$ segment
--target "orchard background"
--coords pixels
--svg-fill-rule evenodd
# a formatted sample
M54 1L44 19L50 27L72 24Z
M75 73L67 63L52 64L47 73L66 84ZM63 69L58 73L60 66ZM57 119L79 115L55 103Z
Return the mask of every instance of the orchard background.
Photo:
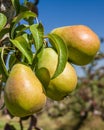
M64 99L65 100L59 102L50 100L47 103L47 105L42 112L39 113L25 118L20 118L14 117L8 113L7 109L3 106L3 92L2 88L3 84L4 83L0 82L0 105L1 109L0 114L0 129L3 130L30 130L34 129L39 130L88 130L103 130L104 128L104 75L104 53L101 49L104 48L104 38L100 36L101 42L101 47L102 47L97 55L92 63L89 64L80 68L81 71L83 71L83 76L79 76L78 79L77 89L68 97ZM12 6L11 0L1 0L0 3L0 12L4 13L7 17L7 21L6 25L5 25L1 25L4 26L2 31L0 35L0 47L7 46L8 48L9 44L8 33L8 29L10 26L12 20L14 19L15 15L20 13L19 11L19 7L18 2L13 4ZM27 0L24 0L24 4L22 4L21 11L21 12L26 9L30 10L36 14L39 15L39 11L38 7L39 1L37 0L33 3L31 2L27 2ZM2 49L2 54L5 62L7 55L4 55L3 51ZM30 21L27 20L30 24L35 21L31 17ZM5 73L4 80L4 82L7 75L6 74L6 70L4 69ZM12 29L11 36L12 37L14 37L14 34ZM5 17L4 19L4 24L5 24ZM1 55L1 60L3 61ZM8 64L5 65L8 67ZM5 53L8 53L8 49L7 52ZM36 19L35 23L37 19L36 17ZM4 64L3 67L5 67ZM54 11L54 6L53 9ZM18 29L17 32L18 34ZM1 75L0 78L1 80Z

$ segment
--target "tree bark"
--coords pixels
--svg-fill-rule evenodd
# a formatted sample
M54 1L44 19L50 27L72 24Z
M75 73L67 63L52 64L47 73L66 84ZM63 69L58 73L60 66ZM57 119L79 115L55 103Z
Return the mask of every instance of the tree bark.
M7 24L8 22L9 24L12 19L15 13L15 11L12 5L11 0L0 0L0 12L6 15L7 19Z

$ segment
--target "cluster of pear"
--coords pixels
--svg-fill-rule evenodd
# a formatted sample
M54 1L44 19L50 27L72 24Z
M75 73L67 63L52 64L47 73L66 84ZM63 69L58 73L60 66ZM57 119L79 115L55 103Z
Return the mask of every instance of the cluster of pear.
M68 49L68 61L63 71L60 75L55 78L50 80L48 85L46 86L43 85L33 71L27 66L19 63L14 65L11 71L5 87L4 94L5 104L7 108L10 112L12 114L15 116L22 117L27 116L40 111L45 105L46 103L46 97L48 97L54 100L58 101L63 99L71 92L76 88L77 82L77 75L75 70L72 64L79 65L85 65L91 62L98 51L100 47L100 41L97 35L89 28L85 26L81 25L76 25L78 26L70 26L62 27L54 29L51 33L56 34L62 38ZM52 77L56 69L58 61L58 56L56 52L51 48L45 48L42 52L38 61L38 68L46 68L49 72L50 77ZM47 76L46 75L42 74L43 78Z

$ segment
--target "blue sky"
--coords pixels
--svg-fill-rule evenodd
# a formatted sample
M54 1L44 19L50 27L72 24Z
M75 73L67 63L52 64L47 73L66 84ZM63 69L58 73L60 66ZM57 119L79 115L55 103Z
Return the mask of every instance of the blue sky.
M86 25L93 29L99 36L104 36L104 0L40 0L38 7L39 9L39 20L41 20L45 27L45 32L47 33L53 29L54 28L61 26L69 25L82 24Z

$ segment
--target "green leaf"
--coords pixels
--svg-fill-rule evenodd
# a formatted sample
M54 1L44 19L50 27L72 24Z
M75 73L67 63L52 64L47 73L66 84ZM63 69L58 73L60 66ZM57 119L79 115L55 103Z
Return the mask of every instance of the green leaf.
M27 33L25 33L21 36L23 37L24 37L24 38L27 42L28 47L30 47L29 40L30 40Z
M39 56L38 58L38 56L41 52L42 54L42 52L44 48L44 46L42 46L39 50L35 52L33 59L32 65L31 66L32 70L34 70L38 68L37 64Z
M21 24L23 25L20 25L15 28L15 32L13 32L17 35L15 36L19 36L25 33L25 31L29 29L29 25Z
M18 61L16 57L15 52L12 52L10 55L9 62L8 63L10 71L11 69L12 68L14 64L18 63Z
M13 39L15 35L14 31L15 31L16 26L20 21L21 20L25 18L29 18L32 17L36 18L37 15L35 13L28 11L27 11L20 13L13 21L11 27L11 31L10 35L12 39Z
M61 73L62 73L63 69L64 70L66 63L68 59L67 50L67 48L64 42L58 35L54 34L48 34L48 36L50 43L57 52L58 54L58 62L56 70L52 78L52 79L56 77Z
M20 49L20 51L27 59L30 65L31 64L32 64L33 57L31 49L28 44L26 39L22 36L18 37L15 39L14 40L10 39L10 40L14 46L18 48L19 51Z
M2 51L2 47L0 47L0 55Z
M4 56L4 47L0 48L0 74L2 74L3 80L4 81L6 81L8 77L9 74L8 73L5 63L3 58Z
M24 4L26 4L28 1L29 0L24 0Z
M7 35L5 34L9 33L9 28L3 28L0 32L0 39L2 39L4 35Z
M41 69L37 69L35 72L36 75L40 81L43 85L45 89L48 87L50 80L50 76L49 71L45 68L39 68Z
M0 59L0 76L2 73L2 69L1 58ZM0 54L1 56L2 48L2 47L0 47Z
M6 16L4 14L0 13L0 31L3 29L6 24L7 20Z
M35 42L35 47L37 52L40 48L41 48L43 44L43 42L44 38L43 40L44 33L44 29L42 24L40 23L38 24L34 24L30 26L30 30L32 34L33 38Z
M16 14L18 14L20 10L20 5L19 0L11 0L12 4L16 11Z

